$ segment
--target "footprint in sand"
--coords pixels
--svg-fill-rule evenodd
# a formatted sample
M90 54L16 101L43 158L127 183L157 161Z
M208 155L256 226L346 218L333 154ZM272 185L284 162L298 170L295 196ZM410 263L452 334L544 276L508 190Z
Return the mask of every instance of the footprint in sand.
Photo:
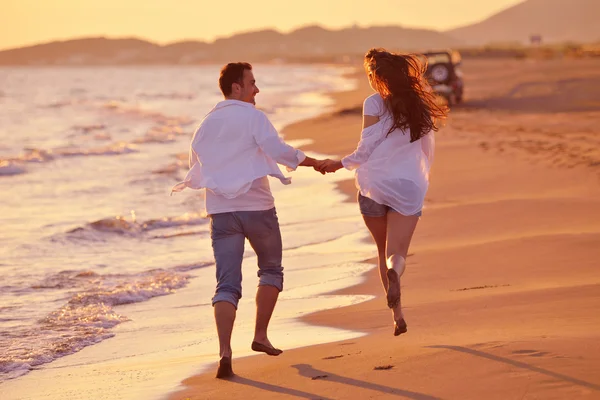
M501 348L507 345L507 343L505 342L493 341L495 342L491 342L477 343L472 346L472 347L477 349L486 348L484 349L493 348Z
M329 360L336 359L344 357L343 355L338 355L334 356L324 357L323 360Z
M509 284L505 284L501 285L485 285L472 287L468 287L459 289L450 289L450 291L463 291L474 290L489 289L501 287L507 287L512 286Z
M533 357L541 357L546 356L551 354L548 352L533 350L517 350L512 352L513 353L511 354L528 356Z
M391 365L386 365L382 366L378 366L374 367L374 370L389 370L393 368L395 366Z

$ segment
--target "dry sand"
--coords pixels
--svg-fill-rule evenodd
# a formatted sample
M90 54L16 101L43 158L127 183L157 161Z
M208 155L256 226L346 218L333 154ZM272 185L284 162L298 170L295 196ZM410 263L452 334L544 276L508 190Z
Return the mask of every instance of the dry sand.
M465 61L465 67L467 103L453 110L445 128L437 134L437 151L426 209L411 245L408 268L401 282L409 333L393 338L392 321L375 269L368 273L363 284L342 292L376 294L378 298L359 305L316 313L306 318L307 322L357 330L369 334L359 339L286 351L281 357L258 356L234 360L235 380L217 381L212 372L184 380L185 390L175 394L170 399L293 399L363 399L386 398L431 399L600 399L600 141L600 60L525 61ZM307 147L323 153L343 155L352 151L360 133L360 104L370 92L361 73L357 91L335 94L338 111L290 126L284 132L287 139L310 138L315 142ZM339 186L354 202L355 190L351 181Z

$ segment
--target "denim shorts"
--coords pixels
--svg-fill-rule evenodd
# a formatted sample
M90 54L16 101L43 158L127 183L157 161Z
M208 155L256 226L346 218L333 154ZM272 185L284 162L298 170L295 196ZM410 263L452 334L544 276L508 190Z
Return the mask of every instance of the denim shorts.
M214 214L210 215L211 240L216 264L216 273L217 283L215 295L212 300L212 304L222 301L230 302L237 308L239 300L242 296L242 265L245 241L247 239L257 255L258 261L258 268L259 286L266 285L276 287L280 292L283 288L282 241L276 210L274 208L266 211L243 211Z
M358 200L360 211L363 216L372 217L382 217L386 216L388 212L399 212L388 206L380 204L370 198L363 196L359 191L358 196ZM421 217L422 211L419 211L411 216Z

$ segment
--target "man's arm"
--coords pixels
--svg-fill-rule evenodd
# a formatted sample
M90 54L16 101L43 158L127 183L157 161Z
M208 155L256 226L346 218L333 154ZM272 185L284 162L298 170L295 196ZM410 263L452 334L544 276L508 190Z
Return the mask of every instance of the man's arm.
M299 166L308 166L315 167L318 161L314 158L308 157L301 151L285 143L267 117L262 113L257 117L253 127L252 132L257 143L261 150L279 164L286 166L290 170L294 170Z
M300 166L304 166L311 167L315 168L315 167L319 166L322 161L306 156L304 160L298 165Z

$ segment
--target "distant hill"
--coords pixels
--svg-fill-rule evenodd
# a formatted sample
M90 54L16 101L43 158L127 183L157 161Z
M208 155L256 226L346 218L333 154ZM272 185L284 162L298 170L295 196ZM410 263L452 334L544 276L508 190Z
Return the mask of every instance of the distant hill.
M90 38L54 42L10 50L0 51L0 65L92 65L115 64L181 64L219 62L244 59L253 62L272 60L334 59L349 55L363 54L371 47L384 47L391 50L402 50L407 51L451 47L458 45L460 41L442 33L423 29L411 29L394 26L370 27L366 28L356 27L339 30L330 30L317 26L308 26L286 34L273 30L266 30L237 34L230 37L217 39L212 43L192 41L180 42L162 46L147 41L129 38L125 39Z
M527 0L490 17L482 22L445 32L468 45L480 45L494 43L508 43L512 42L527 43L531 35L541 35L544 43L556 43L572 41L579 42L600 42L600 0Z
M254 55L274 57L283 56L308 56L331 55L362 54L372 47L382 47L392 50L403 50L408 51L432 48L457 46L459 41L436 31L421 29L411 29L394 26L386 26L362 28L356 27L337 30L330 30L317 26L309 26L284 34L271 30L235 35L229 38L216 40L213 45L218 53Z
M27 47L0 51L0 65L85 65L122 64L169 63L190 60L203 59L209 45L201 42L183 42L162 46L143 40L130 38L114 39L100 38L86 38L63 41L59 41Z

